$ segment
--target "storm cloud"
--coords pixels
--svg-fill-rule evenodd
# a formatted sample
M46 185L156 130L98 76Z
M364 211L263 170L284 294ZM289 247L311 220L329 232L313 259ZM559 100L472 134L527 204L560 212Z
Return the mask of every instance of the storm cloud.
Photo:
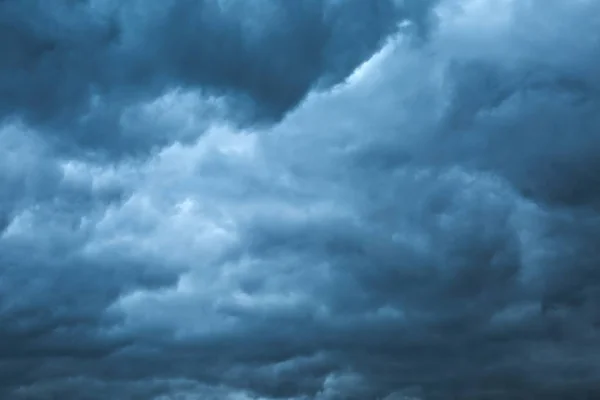
M221 107L211 107L212 113L225 113L229 119L244 125L279 120L312 89L325 88L341 80L374 51L399 22L412 17L420 21L421 32L425 29L423 13L415 4L396 4L393 0L347 1L312 0L300 2L261 0L252 2L236 1L131 1L119 2L107 0L69 1L8 0L0 3L0 27L2 60L0 64L1 116L22 118L55 134L66 149L74 151L73 146L123 155L145 151L173 140L173 135L148 127L124 123L136 108L168 91L193 89L227 97ZM194 139L185 136L178 139Z
M530 399L590 399L600 396L600 160L600 2L592 0L448 0L430 1L368 0L63 1L3 0L0 7L0 398L12 400L87 399L371 400Z

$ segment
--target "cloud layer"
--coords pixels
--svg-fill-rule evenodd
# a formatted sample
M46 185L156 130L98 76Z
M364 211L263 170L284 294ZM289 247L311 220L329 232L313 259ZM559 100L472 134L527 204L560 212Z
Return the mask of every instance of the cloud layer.
M166 1L160 2L95 0L77 1L60 0L52 4L37 0L15 1L2 1L0 17L0 33L4 38L0 50L5 55L0 64L0 89L4 93L0 108L0 115L22 118L56 136L67 150L87 149L119 155L142 152L179 138L165 132L123 123L123 119L142 104L174 89L195 89L226 96L222 108L235 107L228 118L245 125L279 119L311 90L326 87L341 80L372 52L400 21L413 17L422 20L422 11L410 2L406 5L389 0L361 1L310 0L301 2L274 0L244 1Z
M99 0L47 2L4 0L0 8L0 50L5 54L0 63L0 239L0 397L8 399L140 399L319 400L574 399L600 396L600 253L600 197L597 154L600 149L600 3L592 0L448 0L434 1L240 0L156 2Z

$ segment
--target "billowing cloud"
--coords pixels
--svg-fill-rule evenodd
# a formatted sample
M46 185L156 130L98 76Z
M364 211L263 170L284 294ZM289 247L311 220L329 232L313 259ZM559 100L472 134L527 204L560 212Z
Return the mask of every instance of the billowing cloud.
M227 95L226 106L228 117L244 125L279 119L299 102L311 89L325 88L341 80L380 45L381 41L407 18L415 19L423 31L426 19L418 2L396 2L392 0L356 1L311 0L300 2L274 0L244 1L127 1L97 0L48 2L35 0L17 1L10 0L0 3L0 34L4 38L0 50L4 56L0 62L0 89L3 94L0 104L0 117L21 118L45 129L59 138L61 147L74 151L73 146L95 151L102 150L110 155L137 153L169 142L175 138L165 132L148 126L132 126L122 123L125 116L138 106L173 89L198 90Z
M51 10L44 2L1 2L13 49L1 72L13 94L2 100L1 167L0 396L9 399L259 399L317 400L556 399L591 398L600 394L600 274L600 223L597 167L600 78L600 3L593 1L444 0L436 2L384 1L321 1L283 2L265 1L65 3ZM40 55L28 80L17 66ZM35 53L35 41L55 43Z

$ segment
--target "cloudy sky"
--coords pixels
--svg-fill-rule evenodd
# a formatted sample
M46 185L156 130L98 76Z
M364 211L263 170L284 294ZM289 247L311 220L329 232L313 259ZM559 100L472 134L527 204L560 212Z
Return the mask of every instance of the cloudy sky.
M8 400L551 400L600 398L600 0L1 0L0 11L0 398Z

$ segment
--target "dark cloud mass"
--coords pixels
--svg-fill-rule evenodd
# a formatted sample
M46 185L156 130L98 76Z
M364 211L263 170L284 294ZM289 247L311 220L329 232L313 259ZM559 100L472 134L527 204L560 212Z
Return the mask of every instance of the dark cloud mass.
M360 1L311 0L298 2L276 0L240 1L152 0L148 2L133 0L119 2L107 0L68 1L11 0L0 3L0 51L3 55L0 65L0 117L22 118L53 133L67 149L77 146L118 154L144 151L173 139L164 132L149 132L122 125L121 120L126 109L173 89L200 90L229 97L226 102L232 109L229 117L243 124L279 119L302 99L311 88L326 87L341 80L372 52L400 21L412 15L419 17L418 9L413 6L395 5L392 0Z
M10 400L431 400L600 399L600 75L600 2L593 0L441 0L435 1L369 0L57 1L0 0L0 398Z

